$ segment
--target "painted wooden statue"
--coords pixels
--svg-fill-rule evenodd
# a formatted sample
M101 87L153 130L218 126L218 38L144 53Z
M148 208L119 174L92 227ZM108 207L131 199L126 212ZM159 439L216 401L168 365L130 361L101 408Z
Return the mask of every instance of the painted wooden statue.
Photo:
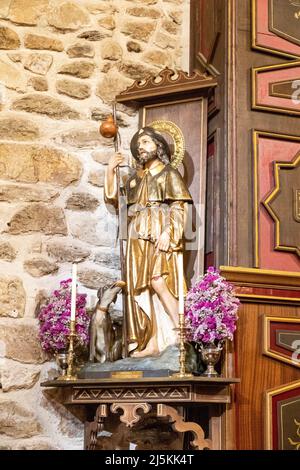
M125 264L126 281L126 339L129 355L133 357L155 356L177 342L177 334L174 329L178 327L178 298L180 283L178 276L178 254L184 250L183 239L186 207L188 203L192 203L192 198L182 177L176 167L178 163L171 155L169 146L162 134L152 127L144 127L135 134L131 142L131 152L136 161L136 168L124 185L123 190L128 212L128 229ZM124 162L124 157L118 152L111 159L107 168L105 182L105 200L115 205L119 199L117 175L119 165ZM181 279L182 289L186 291L185 280Z

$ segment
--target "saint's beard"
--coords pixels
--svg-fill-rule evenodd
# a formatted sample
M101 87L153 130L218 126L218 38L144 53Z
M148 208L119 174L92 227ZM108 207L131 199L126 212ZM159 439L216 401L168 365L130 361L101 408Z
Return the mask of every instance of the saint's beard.
M144 151L140 153L138 153L138 159L141 164L144 164L150 160L157 158L157 152L158 151L154 150L149 152L148 151Z

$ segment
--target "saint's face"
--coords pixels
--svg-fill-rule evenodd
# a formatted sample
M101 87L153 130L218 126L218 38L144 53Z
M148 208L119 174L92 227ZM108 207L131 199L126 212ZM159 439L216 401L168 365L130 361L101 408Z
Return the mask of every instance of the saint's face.
M141 135L143 136L139 137L137 143L138 157L141 163L144 163L154 158L156 158L157 154L157 146L156 144L150 136L146 135Z

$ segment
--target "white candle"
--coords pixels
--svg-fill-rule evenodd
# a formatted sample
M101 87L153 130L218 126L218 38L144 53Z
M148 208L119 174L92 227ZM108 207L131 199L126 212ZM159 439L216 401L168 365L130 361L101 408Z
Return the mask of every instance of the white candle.
M178 253L178 288L179 308L179 315L182 314L183 316L184 312L184 280L183 261L183 253L181 252L182 253Z
M76 309L76 292L77 272L77 265L75 262L72 266L72 281L71 300L71 321L75 321Z

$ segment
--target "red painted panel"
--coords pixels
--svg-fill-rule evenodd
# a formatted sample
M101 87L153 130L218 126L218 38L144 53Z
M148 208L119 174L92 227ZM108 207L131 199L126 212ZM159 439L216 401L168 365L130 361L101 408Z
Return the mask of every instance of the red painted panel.
M257 73L256 88L256 95L257 103L255 104L261 105L294 110L300 112L300 100L294 101L292 99L272 96L270 96L269 91L269 87L270 83L285 81L296 80L300 80L300 64L299 67L291 67L277 70L261 71Z
M256 44L258 45L272 50L295 55L300 56L300 47L295 44L277 36L269 30L269 17L268 0L256 0L256 16L257 20L256 31Z
M261 203L275 186L273 171L273 161L279 161L290 162L300 150L300 142L294 142L282 139L268 138L261 135L258 140L258 199L259 203L258 216L258 229L259 267L265 269L269 269L289 271L300 271L300 261L296 254L286 252L274 251L274 222Z
M253 287L237 286L239 287L235 287L235 291L238 295L239 294L266 296L274 297L299 299L300 301L300 290L293 290L281 289L267 288Z
M270 324L270 345L271 351L277 352L285 356L286 357L291 359L294 352L286 348L281 346L276 343L276 332L279 330L287 330L295 332L295 331L299 331L300 327L299 323L293 323L285 322L287 323L281 322L275 322L271 321Z
M290 398L299 397L299 388L295 388L295 389L280 393L279 394L272 397L272 428L273 446L273 450L279 450L278 437L278 431L279 433L281 428L280 423L280 418L279 414L280 410L279 402L283 400L286 400Z

